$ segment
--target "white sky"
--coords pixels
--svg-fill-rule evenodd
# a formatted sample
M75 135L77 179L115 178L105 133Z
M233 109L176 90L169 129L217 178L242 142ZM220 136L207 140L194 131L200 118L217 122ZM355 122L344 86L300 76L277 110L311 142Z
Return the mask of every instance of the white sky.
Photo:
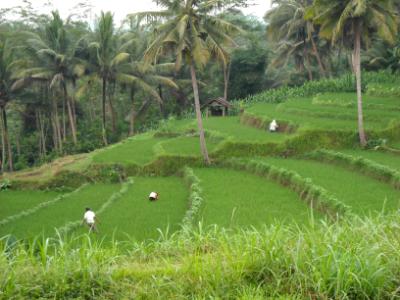
M150 0L89 0L85 1L79 0L31 0L33 8L40 12L46 13L58 9L63 18L64 18L75 12L77 12L76 5L82 2L85 2L91 4L93 8L89 14L89 17L92 21L97 13L98 14L102 11L110 11L114 13L115 20L118 26L127 14L136 12L152 10L158 10L157 6ZM250 14L262 18L266 11L270 8L271 0L250 0L254 5L242 10L246 14ZM23 4L23 0L0 0L0 9L13 7Z

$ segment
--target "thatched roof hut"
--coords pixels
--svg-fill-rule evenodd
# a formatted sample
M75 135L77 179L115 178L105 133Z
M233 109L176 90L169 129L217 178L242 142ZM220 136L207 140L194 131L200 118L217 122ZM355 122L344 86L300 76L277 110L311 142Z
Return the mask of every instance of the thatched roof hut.
M224 116L228 114L228 110L233 107L232 106L228 101L221 97L217 97L219 98L211 99L204 104L201 108L202 110L206 109L206 117L210 116L208 115L215 116Z

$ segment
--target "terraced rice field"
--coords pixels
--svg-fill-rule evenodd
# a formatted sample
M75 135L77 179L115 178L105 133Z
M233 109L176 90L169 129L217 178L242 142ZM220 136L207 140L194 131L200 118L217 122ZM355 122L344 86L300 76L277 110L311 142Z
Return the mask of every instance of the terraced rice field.
M202 216L204 223L208 225L217 224L226 227L240 227L253 226L258 227L276 222L292 222L303 223L309 221L310 211L308 206L299 199L298 195L286 188L260 177L242 172L224 169L213 169L195 169L195 173L200 179L203 190L204 206ZM319 218L320 214L314 212L315 217Z
M283 121L298 124L301 129L334 129L353 130L357 129L357 111L355 98L355 94L350 94L333 94L319 95L313 98L298 98L278 104L259 103L252 106L247 110L249 113L272 120L274 118L279 121ZM398 120L399 105L397 99L393 98L379 98L368 96L364 96L364 103L365 125L366 129L385 129L393 121Z
M360 215L368 214L371 212L380 212L385 209L389 211L395 210L400 208L400 191L394 189L388 184L374 180L374 179L340 167L315 161L290 159L272 158L262 158L262 160L273 165L295 171L302 176L306 178L311 178L314 183L324 188L335 196L341 201L351 207L353 212Z
M179 229L187 207L188 195L188 189L180 178L176 177L136 177L133 184L122 198L117 201L99 216L101 223L99 226L99 232L100 236L105 236L108 240L113 237L119 240L130 240L128 239L142 240L146 238L158 238L160 234L158 228L163 232L169 231L171 233ZM158 201L151 202L147 199L151 191L157 191L160 196ZM87 229L80 229L77 233L83 233Z
M166 140L168 138L154 138L150 133L145 135L141 135L131 139L129 139L108 149L107 148L102 151L100 151L93 156L93 162L98 163L112 163L131 164L135 164L142 165L150 162L154 160L155 156L154 148L158 143Z
M228 228L260 227L278 222L308 224L311 215L317 220L324 218L323 214L311 210L297 195L288 188L246 172L215 168L195 168L195 173L201 180L203 203L198 217L207 225L216 224ZM240 123L240 116L205 118L204 123L207 134L206 140L209 152L222 151L221 145L228 140L230 148L241 143L252 144L283 143L288 139L299 136L307 129L352 131L356 134L357 129L355 95L348 93L322 94L307 98L298 98L278 104L257 103L247 108L247 112L266 120L273 119L299 127L294 134L280 133L271 134L265 129L258 129ZM136 177L126 193L98 215L101 222L98 237L109 241L114 238L118 240L132 239L139 241L149 238L156 239L161 233L178 231L188 208L189 188L176 173L168 177ZM90 163L100 164L147 165L161 155L186 156L200 156L199 138L193 134L197 131L196 119L177 120L173 119L162 123L158 136L153 132L138 135L122 142L87 154L60 159L44 167L15 174L11 179L26 179L30 182L37 180L43 182L55 176L62 170L83 171ZM339 200L351 207L353 212L359 215L396 210L400 208L400 191L393 189L390 185L341 167L316 161L288 158L261 157L257 158L279 167L295 171L305 178L311 178L314 183L322 187ZM81 220L85 206L90 206L95 212L115 193L121 189L121 184L98 184L85 187L81 191L31 214L0 227L0 236L10 234L18 238L31 238L37 235L54 236L56 228L61 228L68 222ZM381 130L396 122L400 110L399 99L365 96L365 124L368 130ZM57 197L57 192L1 191L0 196L0 220ZM343 149L343 153L364 157L391 168L400 171L400 155L367 150ZM147 197L151 191L160 191L160 201L150 202ZM82 226L74 230L75 234L87 233L87 228ZM389 141L390 146L400 148L399 142Z
M22 211L32 208L43 202L49 201L57 197L59 193L53 191L19 190L10 190L6 191L2 191L0 195L0 220L13 215L17 214Z
M183 136L185 137L180 137L167 140L161 143L161 147L162 147L166 154L174 155L191 156L200 156L201 152L199 142L199 137ZM209 139L206 139L207 148L210 153L217 147L218 143L214 142Z
M207 130L212 130L220 133L228 137L232 137L235 141L244 142L281 142L288 138L288 136L284 134L270 134L267 130L263 130L241 125L240 122L239 117L211 117L204 120L204 125Z
M340 152L351 155L357 157L363 157L363 158L371 160L375 162L386 166L396 170L400 172L400 155L393 154L388 152L384 152L372 150L341 150Z
M67 222L81 220L83 217L85 207L89 207L96 211L112 194L120 189L120 185L102 184L97 184L84 187L81 191L63 199L32 214L0 227L0 236L10 234L18 238L32 238L39 235L44 234L44 236L53 236L55 233L55 229L62 226Z

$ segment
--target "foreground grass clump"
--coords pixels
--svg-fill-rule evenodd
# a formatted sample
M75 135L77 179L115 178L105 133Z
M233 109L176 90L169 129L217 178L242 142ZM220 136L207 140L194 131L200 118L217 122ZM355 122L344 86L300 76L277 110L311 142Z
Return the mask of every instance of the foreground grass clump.
M106 248L102 243L83 236L71 241L63 240L37 240L28 245L13 244L3 239L0 245L0 297L4 299L18 298L33 299L70 299L74 298L87 299L262 299L395 299L399 297L400 273L400 259L398 231L400 220L397 215L363 219L348 219L332 224L311 222L311 226L306 228L278 223L269 227L244 230L235 233L215 227L207 228L199 227L193 231L178 232L169 238L137 243L126 244L122 247L116 244Z

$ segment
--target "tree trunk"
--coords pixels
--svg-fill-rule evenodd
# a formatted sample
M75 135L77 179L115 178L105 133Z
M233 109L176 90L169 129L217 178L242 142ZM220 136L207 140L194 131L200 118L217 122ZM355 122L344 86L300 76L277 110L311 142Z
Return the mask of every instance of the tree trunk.
M167 119L167 111L166 113L164 102L162 90L162 86L160 85L158 85L158 89L159 95L162 101L162 102L159 103L160 112L163 118L166 119Z
M53 105L52 119L54 134L56 143L55 141L55 145L56 149L59 153L62 153L63 149L63 145L61 132L61 128L59 119L57 103L54 97L52 101Z
M361 146L366 146L367 142L364 129L363 118L362 96L361 85L361 63L360 59L361 49L361 35L362 25L360 20L357 20L355 24L355 37L354 52L353 56L354 60L354 64L353 62L356 77L357 91L357 96L358 118L358 123L359 137Z
M227 102L228 96L228 91L229 81L231 65L228 61L227 67L226 65L224 68L224 100L226 100Z
M9 171L13 172L13 161L11 145L9 137L7 119L6 110L4 106L2 107L1 108L2 120L3 124L2 125L3 129L4 141L7 153L8 159L8 161Z
M306 65L304 66L308 73L309 80L312 81L313 81L313 77L312 72L310 68L311 65L310 62L308 54L309 53L305 53L305 55Z
M70 126L71 128L71 132L74 145L78 144L77 143L77 138L75 124L75 119L73 114L73 110L71 101L68 96L67 89L65 83L63 85L64 100L67 104L68 113Z
M62 124L63 122L62 129L63 129L62 132L62 138L65 143L66 139L66 122L65 113L66 115L65 111L66 101L65 96L63 100L62 113Z
M102 90L102 133L103 141L104 145L108 145L107 139L106 126L106 88L107 83L106 78L103 77Z
M44 131L45 131L45 121L44 116L40 110L38 111L36 111L37 122L37 126L39 131L39 150L41 158L44 158L46 155L46 139Z
M113 104L113 98L115 91L115 86L113 86L114 84L113 85L109 84L108 87L109 91L108 92L108 100L110 112L111 117L112 131L114 134L116 131L116 113Z
M130 92L131 104L132 105L130 117L129 135L130 136L134 135L134 126L136 111L135 113L134 98L134 88L131 88Z
M195 108L196 114L199 133L200 139L200 143L201 151L203 156L204 162L208 165L210 164L210 160L208 154L205 138L203 125L201 111L200 107L199 94L195 68L193 61L191 61L190 68L192 83L194 96L195 104Z
M326 71L323 65L319 52L313 37L311 35L311 40L313 51L314 54L316 58L321 72L323 76L323 77L327 77Z
M4 131L3 124L3 120L1 112L0 115L0 122L1 140L1 145L2 145L1 149L2 153L1 162L1 172L3 172L5 171L6 157L6 145Z

